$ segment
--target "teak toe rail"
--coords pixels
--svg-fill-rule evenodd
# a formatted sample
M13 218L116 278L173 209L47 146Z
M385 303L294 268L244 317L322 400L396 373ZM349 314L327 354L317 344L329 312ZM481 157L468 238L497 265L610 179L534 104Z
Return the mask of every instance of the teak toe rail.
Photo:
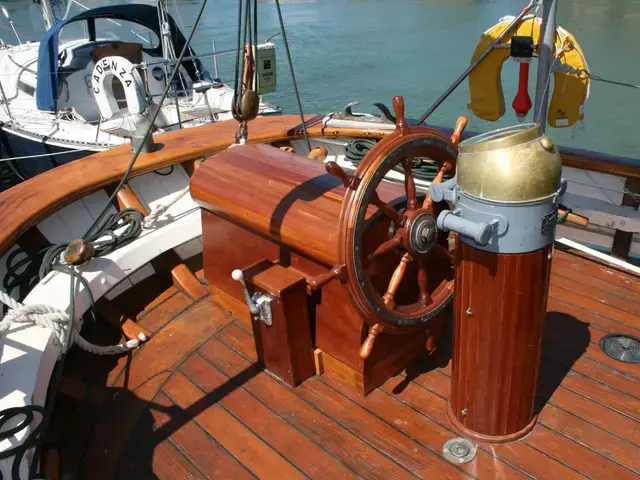
M5 253L23 233L59 209L89 194L116 182L122 177L131 159L130 146L126 145L92 155L51 170L0 193L0 255ZM166 167L210 155L227 147L232 143L237 126L235 122L227 121L163 134L153 137L159 148L154 153L140 155L131 173L133 177ZM560 148L561 154L566 166L640 179L640 161L631 158L617 157L578 149ZM266 143L303 138L298 116L287 115L275 117L259 117L250 123L249 143ZM393 130L380 129L373 125L367 128L325 128L322 124L322 117L315 115L305 116L308 132L311 137L333 137L337 136L379 138L389 135ZM450 134L453 129L442 129Z

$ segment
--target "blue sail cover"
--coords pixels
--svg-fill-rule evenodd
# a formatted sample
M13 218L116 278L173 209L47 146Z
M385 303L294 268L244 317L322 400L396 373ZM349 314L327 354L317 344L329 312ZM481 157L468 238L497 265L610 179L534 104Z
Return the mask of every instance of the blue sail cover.
M78 21L101 18L117 19L134 22L153 30L161 39L162 35L158 19L157 7L143 4L125 4L123 5L114 5L96 8L79 14L71 18L56 23L43 35L39 48L38 69L36 95L36 104L38 109L44 111L57 111L59 36L61 29L67 24ZM169 15L169 20L172 43L176 52L181 52L187 40ZM193 81L198 81L197 69L201 72L201 76L205 78L209 76L198 59L195 66L191 61L181 63ZM148 53L157 56L162 56L162 50L160 46L153 49L143 49Z

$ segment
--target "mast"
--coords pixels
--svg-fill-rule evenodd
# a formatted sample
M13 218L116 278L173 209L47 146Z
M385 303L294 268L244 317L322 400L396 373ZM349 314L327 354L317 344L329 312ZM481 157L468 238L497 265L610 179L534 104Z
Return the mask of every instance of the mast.
M540 123L543 133L545 130L549 96L551 71L555 47L557 0L541 0L543 5L542 28L542 43L540 46L540 54L538 64L535 101L534 114L534 120Z
M49 0L41 0L42 12L44 22L46 30L49 30L55 22L55 17Z

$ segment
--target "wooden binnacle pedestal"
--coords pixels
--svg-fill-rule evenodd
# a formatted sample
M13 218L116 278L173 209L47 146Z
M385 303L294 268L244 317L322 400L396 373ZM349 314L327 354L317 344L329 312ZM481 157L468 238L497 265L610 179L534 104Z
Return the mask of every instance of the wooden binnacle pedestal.
M396 131L374 146L351 177L334 162L322 163L265 145L248 145L227 150L207 159L191 179L191 195L203 209L204 269L215 299L235 315L252 323L259 357L266 368L293 386L314 373L309 366L313 360L316 372L328 374L366 394L406 366L416 356L435 347L443 326L443 313L453 297L453 255L449 252L446 234L437 232L435 218L446 205L418 196L412 174L413 158L422 157L434 159L440 168L436 183L454 169L457 149L451 139L439 131L424 127L407 127L401 96L393 99L398 122ZM273 305L271 326L259 318L261 313L250 314L247 296L258 302L264 297ZM384 181L385 174L398 165L406 172L404 185ZM242 269L248 295L243 292L242 285L231 278L233 269ZM458 123L458 139L465 122Z
M540 366L541 348L551 267L553 242L559 197L567 186L560 178L561 166L560 156L549 138L543 135L538 124L524 124L477 136L461 143L456 179L430 188L433 199L451 199L456 209L442 212L438 218L438 227L457 232L455 260L456 282L451 392L447 412L450 421L463 436L483 443L507 443L523 437L536 425L535 399Z

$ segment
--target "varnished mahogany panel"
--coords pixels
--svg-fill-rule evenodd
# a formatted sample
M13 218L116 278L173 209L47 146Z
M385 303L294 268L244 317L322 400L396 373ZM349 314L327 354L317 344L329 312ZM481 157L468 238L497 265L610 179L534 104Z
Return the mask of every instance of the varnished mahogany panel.
M308 282L342 261L338 256L338 226L346 188L338 179L326 173L323 164L266 145L249 145L218 153L202 164L194 174L191 183L192 198L203 207L203 250L205 274L215 293L236 316L243 319L247 317L241 285L231 279L232 269L254 267L262 262L276 262L286 268L292 268ZM314 345L354 370L352 378L362 378L362 393L366 394L405 366L408 361L425 348L426 340L423 331L394 335L380 334L371 356L364 361L357 353L369 330L364 319L354 308L345 284L336 278L311 295L307 302L313 326ZM366 248L375 248L388 236L388 218L368 227L365 244ZM384 182L378 188L378 194L385 202L404 195L402 186ZM377 266L393 270L393 257L381 258ZM370 214L378 210L371 205ZM225 293L239 301L234 303Z
M272 324L268 325L261 321L252 321L254 337L259 360L267 369L293 387L315 374L313 357L312 328L310 323L305 280L300 274L279 265L274 265L269 268L253 276L248 281L248 288L252 291L260 291L271 297Z
M344 188L337 179L325 172L323 164L267 145L248 145L241 148L228 149L209 158L193 175L190 186L192 198L206 210L219 215L260 235L304 253L329 266L337 263L338 222L344 194Z
M456 250L456 292L454 314L453 362L452 389L449 412L452 422L466 434L487 441L506 441L514 439L512 435L522 435L532 427L535 415L534 406L537 384L551 260L551 246L527 254L501 255L478 250L458 240Z

